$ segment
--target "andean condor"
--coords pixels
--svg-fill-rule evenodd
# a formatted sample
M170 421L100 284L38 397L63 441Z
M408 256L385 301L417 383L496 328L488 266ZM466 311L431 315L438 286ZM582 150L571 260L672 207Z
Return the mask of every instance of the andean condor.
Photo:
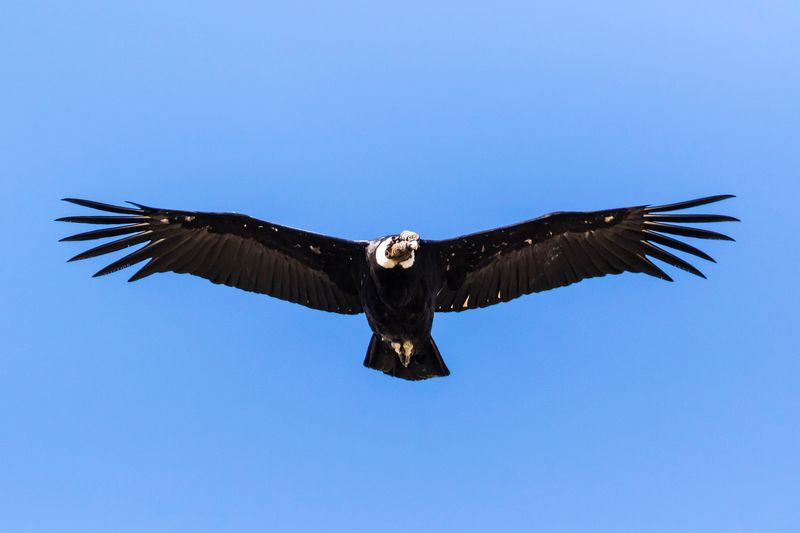
M434 312L456 312L485 307L524 295L564 286L588 278L633 271L672 281L650 257L705 278L697 268L661 247L667 247L713 262L708 254L670 235L705 239L734 240L723 234L682 224L738 221L730 216L707 214L675 214L674 212L727 199L733 195L719 195L666 205L630 207L590 212L558 212L517 224L446 240L423 240L412 230L368 241L351 241L304 231L233 213L211 213L155 208L133 203L133 208L69 198L65 201L118 215L71 216L57 220L111 226L67 237L64 242L121 237L74 256L70 261L86 259L141 244L145 245L95 273L99 277L148 260L128 281L134 281L158 272L188 273L227 285L280 298L315 309L346 314L365 313L373 333L363 365L396 377L415 381L450 374L431 336Z

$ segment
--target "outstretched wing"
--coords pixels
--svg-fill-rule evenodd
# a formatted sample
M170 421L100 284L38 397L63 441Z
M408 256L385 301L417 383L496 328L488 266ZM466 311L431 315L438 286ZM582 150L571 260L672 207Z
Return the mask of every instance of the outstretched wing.
M110 227L71 236L61 241L80 241L124 236L74 256L70 261L86 259L144 243L142 247L98 271L94 276L101 276L149 260L129 281L134 281L158 272L190 273L223 284L276 297L316 309L347 314L356 314L362 312L357 286L360 265L365 259L365 243L339 239L282 226L235 213L210 213L161 209L135 204L136 208L121 207L85 200L67 198L68 202L112 213L120 216L77 216L60 218L59 221L106 225Z
M588 278L625 272L641 272L669 281L673 280L647 257L654 258L699 276L706 277L691 264L660 247L664 246L711 261L711 257L695 247L667 235L706 239L733 240L728 236L708 230L673 224L737 221L734 217L719 215L669 213L730 198L734 195L719 195L669 205L632 207L591 212L564 212L551 214L515 225L443 241L428 241L425 245L434 247L445 281L436 298L436 311L459 311L484 307L516 298L523 295L564 286Z

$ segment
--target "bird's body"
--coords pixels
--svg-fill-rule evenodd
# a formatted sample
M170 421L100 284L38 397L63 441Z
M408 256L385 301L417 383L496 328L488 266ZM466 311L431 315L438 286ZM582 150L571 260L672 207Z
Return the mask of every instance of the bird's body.
M365 364L395 376L413 379L421 372L426 377L437 375L447 375L449 372L441 359L431 337L436 294L442 282L435 266L435 261L424 244L418 245L405 260L407 267L403 267L401 262L384 261L385 243L401 238L389 236L370 242L366 249L366 272L361 289L362 305L373 333L373 337Z
M298 303L316 309L347 314L365 313L373 333L364 365L410 381L450 374L430 334L435 312L456 312L488 306L524 295L567 285L586 278L637 271L672 281L648 256L703 277L690 263L657 246L661 245L712 261L707 254L669 235L709 239L733 240L724 235L682 224L734 221L733 216L669 213L730 198L725 195L660 206L639 206L601 211L556 213L514 225L442 241L427 241L410 231L369 241L350 241L303 231L233 213L209 213L152 208L136 204L131 208L73 199L67 201L119 215L64 217L63 221L113 226L76 235L63 240L78 241L124 236L77 255L72 260L89 258L141 244L145 245L97 272L103 275L149 260L129 281L160 272L190 273L220 283Z
M367 266L368 274L361 289L362 305L373 332L392 342L417 341L424 340L429 336L433 319L433 298L436 288L436 280L423 263L428 259L423 250L417 251L417 263L409 268L386 268L379 266L375 258L375 251L368 247L367 258Z

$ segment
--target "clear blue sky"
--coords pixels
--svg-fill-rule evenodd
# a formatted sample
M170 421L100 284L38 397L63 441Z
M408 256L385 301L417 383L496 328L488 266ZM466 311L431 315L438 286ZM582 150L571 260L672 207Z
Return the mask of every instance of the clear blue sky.
M800 531L800 362L796 334L800 144L800 8L795 1L519 2L259 2L61 2L5 1L0 28L0 172L4 239L0 275L0 530L11 532L290 532L513 531L634 533ZM126 274L90 279L103 262L64 263L85 246L56 240L80 228L52 222L56 217L86 212L57 200L65 195L197 210L235 210L272 221L350 238L369 238L410 228L431 239L512 223L555 210L586 210L688 199L718 193L739 194L716 209L744 220L724 227L738 242L703 244L719 264L701 264L708 281L672 269L673 285L637 274L602 278L471 313L437 317L433 331L453 376L419 383L402 382L361 367L370 334L364 317L337 316L171 273L128 285Z

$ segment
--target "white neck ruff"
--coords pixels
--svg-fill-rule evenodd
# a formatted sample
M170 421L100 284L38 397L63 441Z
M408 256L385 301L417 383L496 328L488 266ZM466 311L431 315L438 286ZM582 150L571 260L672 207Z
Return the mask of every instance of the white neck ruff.
M391 242L393 238L387 238L379 244L375 253L377 264L383 268L390 269L395 267L399 264L403 269L407 269L413 266L415 258L415 252L412 248L410 257L403 261L399 261L386 257L386 252L387 248Z

